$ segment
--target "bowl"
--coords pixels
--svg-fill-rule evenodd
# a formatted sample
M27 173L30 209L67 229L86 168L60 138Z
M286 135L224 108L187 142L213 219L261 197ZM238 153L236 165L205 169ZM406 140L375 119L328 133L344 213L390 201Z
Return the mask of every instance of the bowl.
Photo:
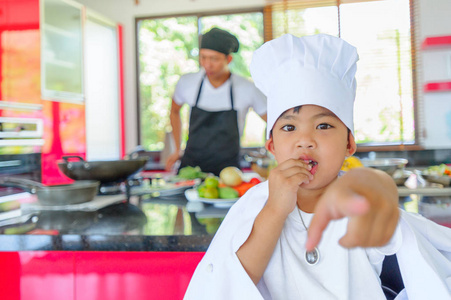
M408 160L407 159L399 158L382 158L378 159L363 159L361 160L363 164L365 167L369 167L377 169L384 171L390 175L391 177L395 172L395 171L399 169L403 169L408 162Z
M250 163L251 170L253 171L263 178L266 179L268 176L270 169L274 167L275 165L275 161L273 157L264 150L259 150L261 151L249 151L251 152L245 154L244 157L245 160Z
M443 175L445 176L432 175L422 174L423 178L427 180L428 182L441 184L446 187L447 187L451 186L451 177Z
M392 177L397 185L398 186L404 186L405 182L406 182L413 172L411 171L406 170L402 168L403 169L397 169L392 175Z

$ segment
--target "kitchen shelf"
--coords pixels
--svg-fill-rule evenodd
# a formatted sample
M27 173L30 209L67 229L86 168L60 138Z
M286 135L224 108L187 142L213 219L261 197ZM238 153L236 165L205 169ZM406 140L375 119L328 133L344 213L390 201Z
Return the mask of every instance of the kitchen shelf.
M423 50L441 48L451 48L451 36L436 36L434 37L429 37L425 38L422 44L422 48Z
M425 196L429 196L434 197L432 196L441 197L447 197L445 196L451 197L451 188L447 187L448 188L434 188L430 187L424 188L410 189L406 187L398 187L398 193L400 197L404 197L408 196L412 194L416 194Z
M450 92L451 90L451 81L446 81L448 82L434 82L426 83L424 86L424 92Z
M45 31L54 33L64 37L78 39L78 35L75 33L57 27L49 24L44 24L44 29Z

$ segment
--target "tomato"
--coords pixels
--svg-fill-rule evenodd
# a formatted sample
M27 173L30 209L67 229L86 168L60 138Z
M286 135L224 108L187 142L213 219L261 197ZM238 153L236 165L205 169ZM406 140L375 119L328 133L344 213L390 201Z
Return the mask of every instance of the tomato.
M255 185L260 183L261 181L261 180L255 177L251 179L250 179L249 183L255 184Z

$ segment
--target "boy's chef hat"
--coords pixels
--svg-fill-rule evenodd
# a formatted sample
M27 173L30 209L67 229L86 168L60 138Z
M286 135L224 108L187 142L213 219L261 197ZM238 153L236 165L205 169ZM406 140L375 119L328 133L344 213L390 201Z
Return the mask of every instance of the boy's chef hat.
M286 34L281 37L267 42L254 52L253 58L250 67L251 74L255 84L267 97L267 139L276 121L283 112L291 108L302 105L312 104L324 107L333 112L351 131L354 136L353 117L353 111L356 87L355 75L358 56L356 48L338 37L323 34L301 37L296 37L290 34Z

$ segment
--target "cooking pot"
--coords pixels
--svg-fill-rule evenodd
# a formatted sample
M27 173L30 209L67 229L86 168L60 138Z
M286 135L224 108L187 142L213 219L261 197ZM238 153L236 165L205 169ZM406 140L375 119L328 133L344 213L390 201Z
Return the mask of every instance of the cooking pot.
M43 205L66 205L82 203L90 201L94 198L97 193L100 182L91 180L87 181L78 181L72 184L46 186L38 182L26 179L10 177L0 178L0 185L5 186L19 187L28 192L37 195L39 203Z
M59 162L58 165L59 169L68 177L74 180L95 180L105 183L125 181L130 176L134 174L144 167L148 159L141 157L136 159L124 160L100 161L85 161L81 156L65 156L63 157L64 162Z

